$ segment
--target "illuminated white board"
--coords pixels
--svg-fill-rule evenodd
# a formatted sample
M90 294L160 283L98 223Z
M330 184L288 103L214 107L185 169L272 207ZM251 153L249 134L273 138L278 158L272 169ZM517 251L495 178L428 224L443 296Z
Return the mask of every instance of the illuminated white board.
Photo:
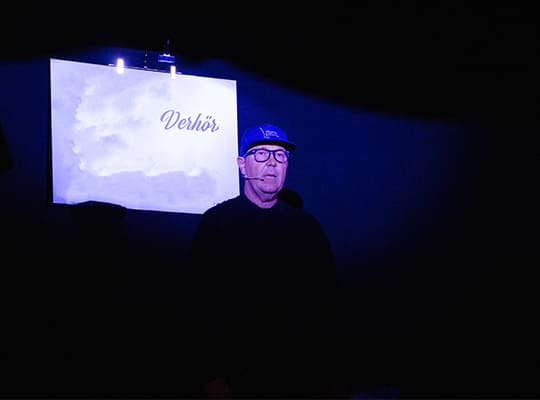
M98 201L116 204L132 209L190 213L202 213L214 204L239 194L239 179L236 161L237 151L237 112L236 81L232 80L177 74L173 80L169 73L128 68L120 75L114 66L100 65L55 59L50 59L51 128L52 181L53 203L75 204L87 201Z

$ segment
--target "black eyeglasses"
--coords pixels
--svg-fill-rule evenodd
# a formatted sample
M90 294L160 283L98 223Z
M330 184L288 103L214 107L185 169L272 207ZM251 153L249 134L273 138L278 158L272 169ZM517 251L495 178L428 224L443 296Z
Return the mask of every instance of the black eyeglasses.
M284 163L288 161L290 153L286 150L279 149L275 150L270 150L262 148L258 149L254 149L247 152L244 156L244 158L250 155L254 155L254 160L261 163L266 161L270 158L270 154L273 154L275 160L280 163Z

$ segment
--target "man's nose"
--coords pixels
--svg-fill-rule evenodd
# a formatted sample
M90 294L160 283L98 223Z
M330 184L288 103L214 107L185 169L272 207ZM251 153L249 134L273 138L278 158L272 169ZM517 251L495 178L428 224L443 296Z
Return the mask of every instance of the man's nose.
M276 165L277 161L275 157L275 153L271 153L271 155L267 161L267 164L274 165Z

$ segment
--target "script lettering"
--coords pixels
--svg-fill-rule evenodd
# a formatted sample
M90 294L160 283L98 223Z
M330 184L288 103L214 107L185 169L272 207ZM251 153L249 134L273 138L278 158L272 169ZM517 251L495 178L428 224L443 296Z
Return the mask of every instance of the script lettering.
M195 117L191 115L184 116L178 111L171 109L161 113L160 121L163 123L163 128L166 130L170 130L175 127L179 130L203 132L215 132L219 130L219 126L215 119L210 114L202 118L202 113L198 113Z

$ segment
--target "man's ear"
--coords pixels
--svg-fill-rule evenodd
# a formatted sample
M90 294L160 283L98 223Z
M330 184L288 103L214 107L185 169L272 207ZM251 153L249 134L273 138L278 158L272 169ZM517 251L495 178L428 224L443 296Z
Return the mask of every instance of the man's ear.
M242 175L244 176L246 175L245 170L245 160L243 157L239 156L237 158L237 164Z

